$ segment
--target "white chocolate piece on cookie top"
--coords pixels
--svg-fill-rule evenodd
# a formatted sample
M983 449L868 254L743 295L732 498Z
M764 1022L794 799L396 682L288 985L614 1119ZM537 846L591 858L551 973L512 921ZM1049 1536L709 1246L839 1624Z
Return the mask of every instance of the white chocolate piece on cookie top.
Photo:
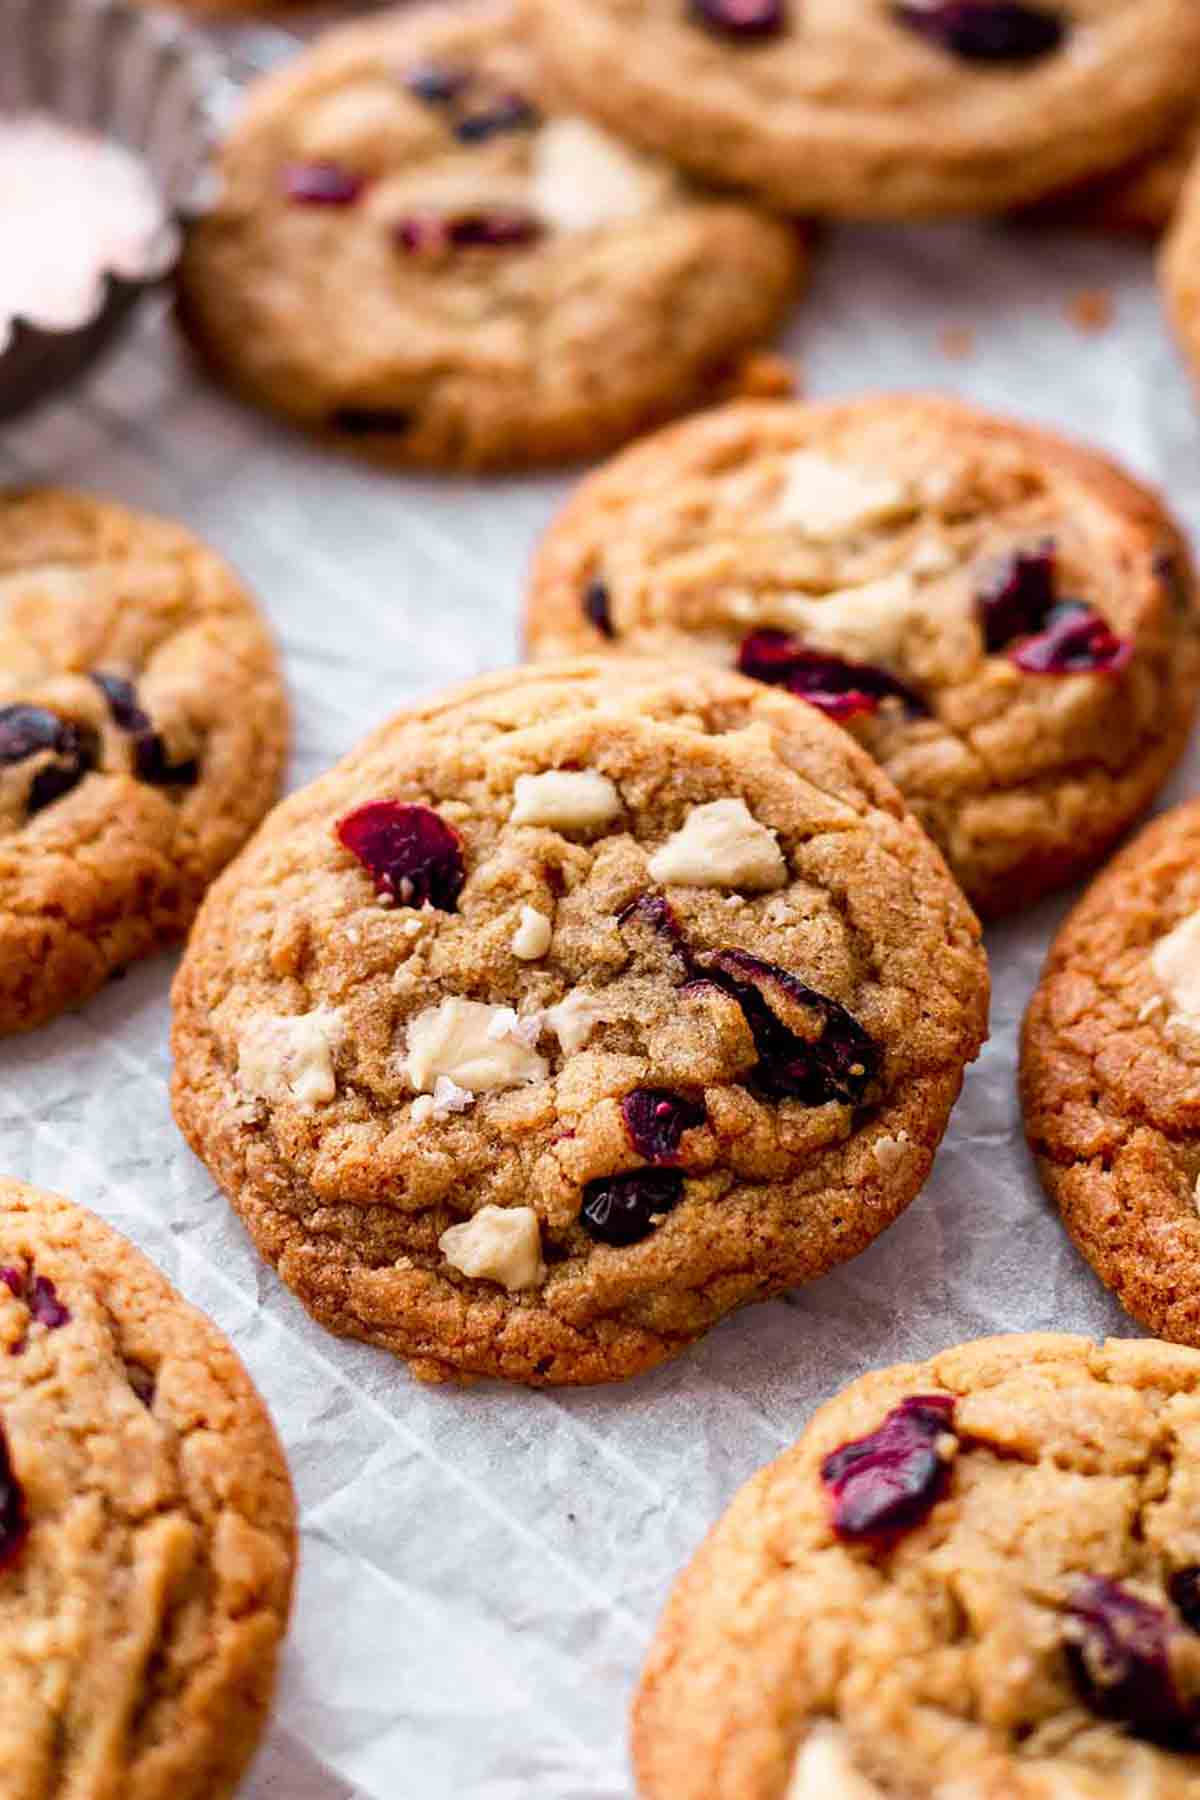
M249 1017L238 1040L237 1082L242 1091L256 1099L278 1102L290 1100L307 1109L333 1100L337 1092L333 1056L345 1035L345 1024L339 1009L320 1007L306 1014L286 1016L261 1013Z
M1167 1032L1200 1042L1200 911L1186 918L1155 945L1150 957L1151 968L1164 991L1171 1007L1171 1014L1166 1023Z
M517 778L511 822L516 825L544 826L564 832L596 830L611 822L621 811L621 797L612 781L594 771L553 770L540 775L524 775Z
M545 1023L557 1037L564 1054L572 1055L586 1044L597 1024L610 1017L609 1006L602 996L576 988L570 991L562 1001L546 1010Z
M656 159L630 151L622 142L581 117L565 116L549 120L537 133L533 147L532 198L534 209L550 227L564 232L585 231L630 220L645 214L666 202L677 185L673 171Z
M494 1029L512 1010L452 997L418 1014L409 1025L406 1074L417 1092L435 1092L439 1076L472 1094L509 1089L545 1080L549 1065L531 1046L509 1032Z
M787 457L784 482L775 511L779 522L794 527L816 542L833 541L858 530L864 530L912 512L914 499L908 486L893 476L840 463L810 450L799 450Z
M518 927L512 940L512 952L518 959L535 962L545 955L550 946L552 935L552 925L548 916L535 907L525 904L522 908Z
M798 1751L784 1800L882 1800L881 1791L854 1767L842 1732L832 1724L820 1723L804 1740Z
M935 630L970 612L969 594L946 589L936 593L919 587L908 571L897 571L854 588L837 590L819 599L790 595L779 598L757 612L755 623L781 627L799 635L808 645L856 660L886 665L901 658L905 640L915 623L926 619Z
M728 798L693 807L683 826L650 857L647 870L655 883L765 891L785 885L788 869L773 832L756 820L742 798Z
M528 1206L508 1208L487 1204L472 1218L443 1232L438 1245L450 1265L469 1277L493 1280L512 1292L537 1287L545 1280L546 1270L541 1253L540 1227L537 1212Z

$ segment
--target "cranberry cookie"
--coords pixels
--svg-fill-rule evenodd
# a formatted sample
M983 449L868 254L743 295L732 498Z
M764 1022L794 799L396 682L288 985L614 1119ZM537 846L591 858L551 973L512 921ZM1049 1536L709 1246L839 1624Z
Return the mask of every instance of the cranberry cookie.
M286 1465L266 1411L229 1344L134 1248L99 1220L58 1197L0 1179L0 1763L6 1800L111 1800L229 1800L258 1740L273 1694L278 1647L288 1619L295 1553L294 1507Z
M641 1800L1135 1800L1195 1800L1200 1776L1200 1354L1151 1342L1108 1342L1051 1334L989 1338L860 1378L817 1413L798 1443L743 1488L677 1585L661 1623L634 1709L634 1750Z
M1025 1021L1021 1076L1026 1128L1043 1179L1078 1247L1141 1325L1171 1339L1200 1346L1200 802L1191 802L1153 822L1099 877L1059 931Z
M1107 232L1156 237L1170 225L1184 188L1187 176L1200 150L1200 108L1194 105L1185 125L1154 151L1111 176L1052 197L1035 209L1037 215Z
M394 464L465 465L527 464L599 451L729 386L740 355L768 334L798 287L804 257L796 231L739 201L703 196L661 161L631 151L585 119L553 109L532 58L518 0L382 17L332 32L287 70L262 82L223 156L224 197L192 237L181 270L184 325L212 364L248 396L346 445Z
M245 841L277 795L287 741L287 710L274 650L265 627L227 566L181 528L83 495L47 490L0 494L0 1033L30 1028L90 996L116 971L187 929L206 884Z
M1160 141L1194 98L1200 15L1192 0L897 0L576 0L566 13L557 0L533 0L543 51L553 76L576 105L644 148L663 153L709 178L743 187L783 210L829 215L910 216L1001 210L1121 164Z
M425 1376L492 1374L530 1383L597 1382L633 1375L682 1349L731 1308L818 1275L866 1246L919 1191L986 1023L988 981L977 925L938 854L869 758L819 715L734 674L601 660L490 676L399 716L326 776L281 806L204 905L174 989L175 1113L188 1139L227 1191L261 1249L324 1325L393 1348Z
M1192 571L1179 533L1155 496L1093 452L940 398L890 395L831 405L745 404L718 410L638 444L583 483L548 534L533 569L527 637L538 658L603 647L730 666L803 697L849 727L905 794L977 907L991 916L1021 906L1094 864L1149 802L1182 750L1193 716L1200 670Z

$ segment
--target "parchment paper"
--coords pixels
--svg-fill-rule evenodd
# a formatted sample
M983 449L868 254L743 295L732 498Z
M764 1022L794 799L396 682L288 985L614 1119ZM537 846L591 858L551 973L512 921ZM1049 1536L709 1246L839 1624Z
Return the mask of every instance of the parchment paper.
M674 1365L619 1389L562 1393L418 1387L390 1357L325 1336L264 1265L172 1125L166 1096L169 956L137 968L76 1016L0 1049L0 1169L75 1196L128 1233L231 1335L272 1407L290 1456L303 1514L303 1569L275 1725L246 1793L254 1800L615 1800L630 1793L625 1744L626 1703L667 1585L742 1480L795 1437L816 1404L863 1370L986 1332L1047 1327L1136 1334L1069 1245L1038 1190L1023 1148L1014 1088L1014 1032L1065 899L989 935L995 984L991 1042L972 1071L928 1188L887 1236L838 1275L729 1320ZM180 357L167 322L153 315L88 390L0 437L2 476L76 481L182 518L229 556L258 592L283 642L297 718L292 784L308 781L395 707L420 692L514 659L519 598L529 553L570 478L476 481L390 477L330 459L197 382ZM1159 314L1146 250L987 226L837 231L819 251L813 289L788 338L813 394L929 385L1096 439L1168 489L1185 519L1200 523L1200 422ZM1112 293L1116 314L1108 330L1088 336L1066 316L1071 297L1096 288ZM956 361L939 341L947 326L975 332L973 353ZM1194 756L1167 798L1195 791L1200 764Z

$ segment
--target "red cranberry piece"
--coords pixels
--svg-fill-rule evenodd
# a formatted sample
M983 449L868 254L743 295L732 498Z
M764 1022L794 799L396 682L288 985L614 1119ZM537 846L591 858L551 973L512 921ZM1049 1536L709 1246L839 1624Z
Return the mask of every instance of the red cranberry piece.
M1053 544L1046 543L1034 550L1017 550L997 565L975 596L987 651L992 654L1003 650L1013 639L1038 632L1043 628L1055 602L1055 561Z
M412 412L398 408L343 407L336 410L328 420L331 429L357 436L397 436L406 434L413 426Z
M27 802L27 811L31 816L72 790L96 764L97 748L93 735L85 728L63 719L41 707L20 703L0 708L0 764L17 764L44 752L50 752L55 760L40 769L32 782Z
M0 1570L7 1568L18 1557L28 1534L28 1523L23 1489L13 1469L7 1438L0 1424Z
M1066 36L1066 24L1061 12L1019 0L896 0L892 9L897 21L935 44L968 61L1011 64L1036 61L1058 49Z
M667 941L670 947L684 962L690 972L691 964L682 929L674 910L663 895L645 893L629 904L619 915L618 923L623 926L635 923L643 925Z
M416 98L431 106L444 106L450 104L459 97L470 83L471 78L468 71L430 62L415 65L403 73L402 79L404 86Z
M812 1107L832 1101L859 1105L879 1073L883 1059L878 1045L845 1007L807 986L788 971L737 949L697 955L691 961L698 980L714 983L738 1002L753 1036L759 1059L753 1073L753 1084L766 1098L794 1099ZM798 1004L816 1016L818 1035L812 1038L801 1037L780 1019L770 1005L772 993Z
M49 1330L58 1330L71 1321L71 1311L59 1300L54 1283L47 1278L39 1276L32 1281L28 1291L27 1302L31 1317Z
M1038 635L1028 638L1010 652L1011 659L1024 673L1059 675L1079 673L1117 674L1127 666L1133 655L1132 643L1114 633L1100 615L1079 602L1061 602L1051 610L1046 627Z
M876 1431L842 1446L823 1460L820 1477L833 1499L832 1524L837 1536L849 1540L885 1540L920 1524L949 1486L949 1462L939 1453L939 1441L954 1431L954 1400L946 1395L911 1396L890 1412Z
M14 1297L20 1299L24 1297L26 1276L23 1271L11 1266L0 1267L0 1279Z
M454 136L462 143L479 143L510 132L534 129L539 122L539 113L522 95L512 93L500 97L494 104L463 116L454 126Z
M856 663L807 647L784 631L765 629L748 634L739 649L738 668L743 673L768 684L782 686L836 719L844 719L860 713L877 711L883 698L898 698L910 713L925 714L928 709L918 695L895 677L872 665Z
M429 255L456 248L507 248L531 245L543 235L544 226L533 213L514 208L449 216L431 213L411 215L398 221L393 228L394 240L400 248L412 254Z
M590 623L605 637L611 640L615 638L616 634L611 618L610 592L606 584L597 579L588 584L583 597L583 610Z
M283 172L283 186L286 197L297 204L334 207L350 206L358 200L366 184L362 177L333 163L290 164Z
M382 801L366 804L337 822L336 837L369 871L379 892L389 894L402 904L419 907L426 903L446 912L454 912L466 877L460 836L434 811L421 805Z
M715 34L737 39L755 39L779 35L786 23L786 0L690 0L690 12L695 21Z
M620 1106L632 1146L650 1164L672 1163L678 1159L682 1134L705 1123L708 1117L704 1106L669 1091L652 1089L637 1089L625 1096Z
M654 1229L655 1215L670 1212L683 1197L683 1176L677 1171L666 1169L643 1169L624 1174L601 1177L586 1184L580 1216L581 1223L590 1236L600 1242L615 1246L626 1246L642 1240Z
M1174 1624L1168 1611L1145 1602L1115 1581L1102 1577L1088 1577L1078 1583L1067 1604L1070 1637L1065 1649L1073 1677L1085 1704L1100 1716L1120 1722L1139 1737L1176 1748L1192 1747L1198 1740L1198 1720L1177 1691L1171 1672L1168 1648Z

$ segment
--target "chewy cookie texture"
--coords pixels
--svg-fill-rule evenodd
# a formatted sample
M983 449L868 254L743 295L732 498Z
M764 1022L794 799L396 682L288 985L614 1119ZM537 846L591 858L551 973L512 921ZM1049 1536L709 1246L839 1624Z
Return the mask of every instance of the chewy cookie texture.
M1194 103L1200 20L1190 0L968 0L842 0L808 5L802 0L575 0L567 13L557 0L533 0L533 16L552 76L578 108L631 139L717 181L743 188L786 212L876 217L1004 210L1122 164L1158 144Z
M802 698L844 724L885 769L941 848L972 902L988 916L1014 910L1093 866L1151 800L1183 749L1194 715L1200 668L1193 572L1181 534L1156 496L1099 455L1050 435L938 397L896 394L825 405L744 402L713 411L636 444L583 482L544 538L532 571L527 618L529 649L539 659L601 648L732 668Z
M1200 802L1190 802L1150 824L1098 878L1059 931L1025 1021L1021 1073L1026 1128L1043 1180L1079 1248L1140 1324L1168 1338L1200 1346L1200 1150L1196 1135L1200 1086Z
M179 526L78 494L45 490L0 494L0 1033L30 1028L88 997L112 974L187 929L206 884L244 842L276 797L287 745L287 708L273 644L257 612L228 567Z
M340 28L254 91L222 154L223 197L190 237L180 276L181 321L207 361L247 396L346 447L388 463L453 467L521 465L597 452L737 385L739 359L770 332L799 287L805 257L796 228L758 212L742 199L704 195L661 159L640 154L580 116L558 110L532 56L523 8L512 0L398 13Z
M399 716L313 786L285 802L207 900L174 987L175 1113L185 1133L232 1199L260 1249L326 1326L391 1347L428 1378L489 1373L531 1383L606 1381L632 1375L681 1350L730 1309L819 1274L866 1246L919 1191L986 1021L987 975L977 925L936 851L868 757L817 713L728 671L660 672L647 661L599 660L490 676Z
M230 1800L257 1741L272 1697L278 1649L288 1618L295 1553L294 1507L286 1466L266 1411L228 1343L134 1248L99 1220L60 1198L0 1179L0 1786L7 1800L118 1800Z
M634 1757L641 1800L1125 1800L1190 1800L1200 1783L1200 1354L1160 1343L1036 1335L987 1339L861 1378L819 1411L798 1443L741 1490L674 1589L652 1648L634 1710Z

